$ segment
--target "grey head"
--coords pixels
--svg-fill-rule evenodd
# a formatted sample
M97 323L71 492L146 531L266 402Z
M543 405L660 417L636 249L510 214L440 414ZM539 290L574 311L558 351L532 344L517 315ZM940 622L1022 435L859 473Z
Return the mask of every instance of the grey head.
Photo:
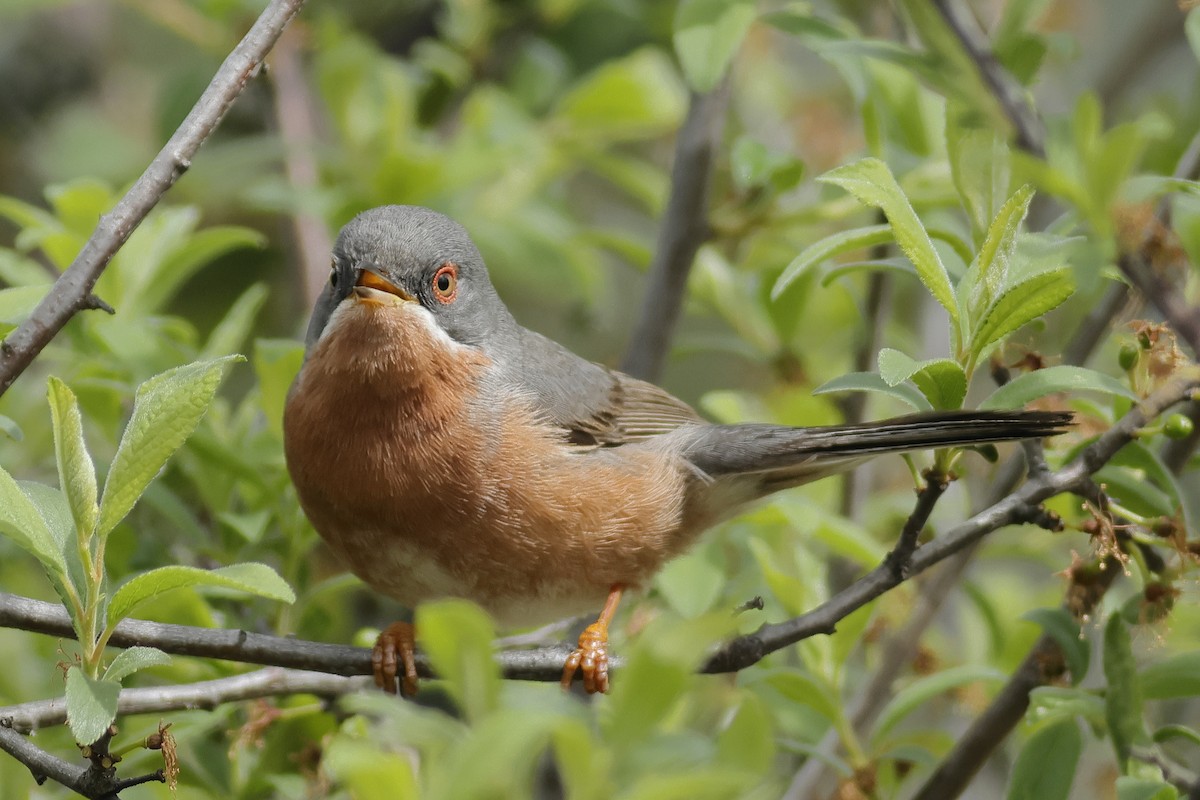
M319 338L335 308L349 296L365 271L379 276L425 307L446 333L461 343L483 348L510 339L516 324L491 285L484 261L464 228L452 219L429 209L415 206L388 205L361 212L342 228L334 246L330 280L315 305L305 341L310 350Z

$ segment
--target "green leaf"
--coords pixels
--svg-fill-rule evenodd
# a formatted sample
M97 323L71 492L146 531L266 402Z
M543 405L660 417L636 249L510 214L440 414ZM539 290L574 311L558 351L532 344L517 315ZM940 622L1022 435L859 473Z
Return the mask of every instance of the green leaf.
M1160 743L1175 739L1181 739L1195 745L1200 746L1200 732L1181 724L1169 724L1156 729L1153 734L1152 738L1155 743Z
M1023 614L1022 618L1036 623L1055 641L1062 650L1072 677L1072 684L1077 685L1085 676L1089 667L1091 649L1090 644L1081 634L1081 624L1064 608L1038 608Z
M884 348L879 352L878 361L881 376L886 383L894 388L910 378L935 409L955 409L960 408L967 389L967 377L961 365L951 359L935 359L919 362L902 352L889 348Z
M107 625L111 627L129 615L140 604L174 589L199 586L211 586L230 589L293 604L295 595L283 579L268 565L250 562L209 570L180 565L161 567L137 575L120 587L113 596L108 608Z
M301 368L304 357L304 345L293 340L271 339L257 339L254 344L254 367L261 397L260 401L269 429L281 442L283 437L282 420L289 388Z
M1008 191L1010 176L1008 150L1004 138L991 128L968 127L959 123L962 113L951 107L946 112L946 142L952 179L971 223L972 234L976 245L982 245L990 225L1000 208Z
M1179 795L1177 789L1169 783L1159 780L1124 775L1117 778L1116 785L1116 794L1117 800L1178 800Z
M1112 742L1123 771L1129 758L1131 748L1136 744L1145 744L1150 740L1144 725L1142 694L1128 627L1120 614L1113 613L1106 624L1103 651L1104 672L1107 684L1106 695L1106 717Z
M1009 266L1016 251L1017 234L1028 210L1034 191L1031 186L1025 185L1006 201L990 224L985 238L959 289L961 300L966 302L969 320L979 320L1008 283Z
M819 180L842 187L864 204L882 209L892 228L897 244L914 265L920 278L936 299L948 312L956 331L959 324L959 309L948 274L927 233L887 165L879 159L867 158L855 163L838 168L825 174Z
M82 745L90 745L102 737L116 717L121 684L108 680L96 680L87 676L78 665L71 665L67 672L65 694L68 725L77 742Z
M717 762L730 768L756 774L767 774L775 755L774 720L759 698L752 694L744 693L741 702L726 726L717 734Z
M1059 392L1094 391L1126 398L1135 402L1139 399L1130 389L1114 378L1091 369L1066 365L1059 365L1023 374L996 390L980 404L979 409L1018 409L1035 399Z
M982 681L997 683L1003 682L1006 677L1003 673L991 667L970 664L948 669L917 680L897 693L880 714L873 736L874 741L878 742L897 724L913 711L931 701L937 696L964 685Z
M251 333L255 319L269 295L269 290L266 283L254 283L244 291L231 306L219 323L215 326L207 341L201 354L201 359L212 359L240 350Z
M127 649L118 654L105 671L104 680L120 683L123 679L136 672L143 669L156 666L163 666L170 663L171 657L166 653L156 648L143 646L135 646Z
M838 692L829 682L792 669L788 669L769 675L764 682L780 693L787 700L810 708L835 725L840 723L842 717Z
M1103 730L1106 726L1104 699L1094 691L1056 686L1041 686L1031 690L1029 709L1026 716L1029 721L1038 723L1056 720L1081 718L1096 730Z
M591 142L601 143L637 139L663 134L677 128L684 116L686 105L686 94L670 62L660 51L645 47L621 59L608 61L575 84L560 100L554 114L554 121L571 137Z
M245 360L240 356L227 356L222 358L196 362L169 370L146 381L137 389L132 417L126 427L105 483L97 532L103 538L127 515L146 488L174 453L193 431L206 411L228 367L236 361Z
M1190 47L1195 58L1200 62L1200 8L1192 8L1188 13L1185 20L1184 27L1185 33Z
M41 561L51 573L65 580L67 572L63 551L64 543L57 538L32 498L26 494L8 472L0 467L0 532L12 539L18 545Z
M1025 742L1014 764L1007 794L1008 800L1066 800L1069 796L1082 749L1082 738L1077 722L1071 718L1040 729Z
M674 26L674 46L684 73L692 87L699 92L709 92L719 83L756 16L755 4L750 0L683 0L677 8Z
M1173 655L1149 665L1140 672L1140 681L1145 699L1158 700L1183 698L1200 696L1200 649Z
M18 442L22 441L24 437L23 431L17 422L8 416L0 415L0 432L12 440Z
M911 379L936 409L952 410L961 408L967 389L967 377L961 365L951 359L935 359L922 362L921 368L912 374Z
M1075 292L1075 285L1069 268L1061 268L1033 276L1006 290L983 312L972 334L969 348L973 361L978 362L990 348L1006 336L1065 302Z
M491 620L477 605L456 599L423 604L416 611L416 625L423 648L428 655L437 674L445 680L445 686L469 720L479 721L496 709L500 691L500 676L493 656L492 641L495 634Z
M98 492L94 465L87 449L82 427L82 419L75 395L67 385L54 376L49 378L48 397L51 409L55 448L61 489L67 498L80 540L90 537L95 528L98 514L97 496Z
M775 300L790 285L811 268L840 253L869 248L893 241L892 229L887 225L873 225L842 231L828 236L808 246L788 264L772 288L771 297Z
M716 548L708 543L703 543L691 551L668 562L654 578L654 587L674 610L684 617L695 617L709 610L721 594L726 582L726 577L722 555Z
M890 385L878 373L854 372L830 380L813 390L814 395L825 394L846 391L866 391L884 394L899 400L919 411L930 411L933 407L922 393L908 384L900 383L894 386Z

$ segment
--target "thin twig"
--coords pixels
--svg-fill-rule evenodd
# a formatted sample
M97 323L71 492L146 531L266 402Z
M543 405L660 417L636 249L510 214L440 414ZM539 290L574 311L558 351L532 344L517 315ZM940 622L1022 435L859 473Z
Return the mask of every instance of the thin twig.
M372 686L372 681L364 677L346 677L319 672L272 667L230 677L181 685L125 689L121 690L117 711L118 716L155 713L180 710L211 709L225 703L272 696L311 694L323 697L333 697ZM0 725L24 734L66 723L66 703L62 697L48 700L36 701L0 708Z
M94 285L115 254L164 194L189 167L193 156L216 128L233 102L257 73L264 58L286 25L298 12L305 0L273 0L218 70L212 81L184 121L136 182L111 211L104 215L79 254L28 318L0 344L0 395L4 392L76 313L88 307Z
M713 166L722 136L729 96L728 74L717 87L704 94L692 93L686 119L678 134L669 195L639 319L621 367L632 376L654 381L660 376L675 326L682 308L688 278L698 249L709 236L708 203Z
M313 304L328 279L330 255L332 244L325 222L310 206L319 184L318 167L313 148L318 140L317 112L314 106L311 90L306 80L302 56L303 37L301 28L294 26L282 36L272 55L269 76L274 88L275 116L283 146L285 172L297 204L290 216L294 237L295 259L305 307Z

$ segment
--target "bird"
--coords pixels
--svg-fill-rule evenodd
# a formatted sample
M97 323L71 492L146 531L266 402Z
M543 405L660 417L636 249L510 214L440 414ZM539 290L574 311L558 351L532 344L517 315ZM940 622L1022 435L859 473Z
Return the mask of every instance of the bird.
M312 311L303 363L285 401L284 446L287 466L303 510L324 541L368 587L410 608L435 599L464 598L479 605L502 627L527 626L600 611L563 664L563 686L579 675L587 693L609 690L608 630L623 593L644 589L659 569L694 543L702 532L771 494L840 472L879 454L1045 437L1065 431L1071 415L1052 411L931 411L865 424L801 428L765 423L715 424L659 386L584 359L517 322L494 289L483 258L463 226L446 216L418 206L390 205L362 211L342 228L333 247L329 278ZM408 623L394 623L380 633L371 656L376 684L390 693L416 692L415 631Z

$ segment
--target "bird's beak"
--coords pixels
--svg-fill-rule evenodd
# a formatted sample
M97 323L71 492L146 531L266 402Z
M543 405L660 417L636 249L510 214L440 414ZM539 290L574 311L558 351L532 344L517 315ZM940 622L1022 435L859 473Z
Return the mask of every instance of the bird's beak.
M397 296L403 301L414 302L416 298L377 273L366 268L361 268L355 287L355 296L360 299L367 299L371 296L369 290L375 290L385 292Z

